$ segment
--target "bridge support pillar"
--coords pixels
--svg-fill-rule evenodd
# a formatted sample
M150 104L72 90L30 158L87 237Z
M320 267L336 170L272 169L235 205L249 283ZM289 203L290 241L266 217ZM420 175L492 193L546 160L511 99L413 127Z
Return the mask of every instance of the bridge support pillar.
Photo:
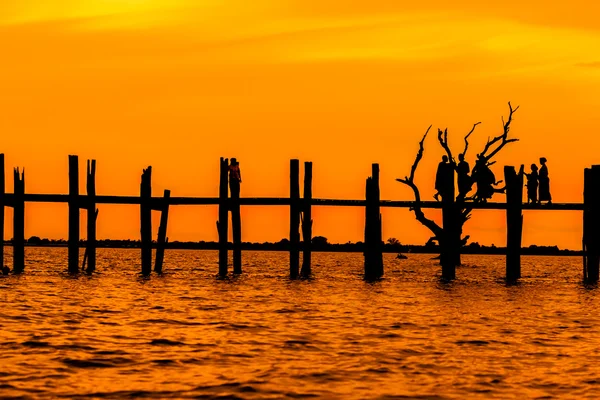
M155 259L155 264L154 271L159 274L163 273L162 272L164 258L165 248L168 241L167 234L167 229L169 208L170 190L164 190L164 197L161 206L161 214L160 223L158 231L156 250Z
M226 158L220 158L219 201L218 212L219 218L217 222L217 226L219 241L218 249L219 253L219 276L222 278L226 277L228 273L228 236L229 214L228 210L229 206L228 180L229 160Z
M590 283L597 283L599 279L600 263L600 165L595 165L590 168L586 168L584 172L584 201L583 224L583 249L584 253L583 264L583 277L585 282Z
M80 216L79 193L78 157L75 155L69 155L69 198L68 205L69 209L68 236L68 270L71 274L79 272L79 251L80 229Z
M461 239L461 228L459 219L460 213L459 205L455 200L455 186L454 188L455 170L450 168L443 172L446 174L444 181L453 183L442 194L442 211L443 233L442 237L438 238L440 247L440 262L442 269L442 279L446 281L454 280L456 276L456 267L460 265Z
M146 169L144 169L141 177L140 192L140 222L141 244L141 273L146 276L150 275L152 268L152 221L151 217L152 209L151 198L152 194L151 183L151 175L152 167L150 166Z
M513 166L504 166L504 172L506 185L507 205L507 229L506 278L507 282L514 282L521 277L521 267L520 262L523 219L522 211L523 187L523 165L518 174Z
M25 176L24 169L20 172L18 168L15 168L14 173L14 186L13 209L13 271L16 275L24 272L25 262L25 252L24 248L25 240L25 203L24 199L25 191Z
M378 164L372 164L372 176L366 179L366 196L364 256L365 260L364 269L364 277L368 280L378 279L382 277L384 273L382 250L383 250L382 235L382 222L380 210L379 166Z
M312 240L312 203L311 205L312 197L312 162L305 162L304 179L304 201L302 215L302 225L303 247L303 256L301 274L302 278L308 278L311 274L311 262Z
M4 232L5 210L5 168L4 155L3 152L0 156L0 273L5 275L9 273L9 268L4 266Z
M290 162L290 239L289 237L290 245L290 279L294 279L298 278L299 274L300 234L299 228L300 226L300 216L302 206L300 200L299 171L299 159L292 159Z

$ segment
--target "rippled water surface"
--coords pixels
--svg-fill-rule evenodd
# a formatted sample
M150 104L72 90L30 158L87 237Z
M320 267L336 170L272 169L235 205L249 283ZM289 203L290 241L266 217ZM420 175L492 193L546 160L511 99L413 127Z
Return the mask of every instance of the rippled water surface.
M67 249L28 248L25 275L0 277L0 398L296 398L313 397L350 399L377 398L459 399L466 398L599 398L600 392L599 312L600 298L597 288L581 285L581 258L565 257L524 257L522 283L509 287L503 282L505 258L497 256L463 256L464 266L457 270L458 279L450 285L439 282L439 266L426 255L410 255L408 260L396 260L393 255L385 255L386 279L372 284L362 281L362 258L360 254L317 253L313 255L313 280L289 281L287 253L244 252L244 275L217 281L217 252L205 251L167 251L164 276L139 277L139 250L99 250L98 272L91 276L67 276Z

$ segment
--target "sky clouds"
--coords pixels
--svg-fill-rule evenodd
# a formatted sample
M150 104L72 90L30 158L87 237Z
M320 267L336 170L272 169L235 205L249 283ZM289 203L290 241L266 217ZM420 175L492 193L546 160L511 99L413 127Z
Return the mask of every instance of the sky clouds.
M135 63L136 56L141 63L206 64L242 63L246 64L357 61L412 63L462 59L461 68L454 69L456 74L467 73L476 78L511 73L537 75L547 73L556 78L573 71L573 65L590 65L600 50L600 31L587 29L585 14L581 13L582 28L555 23L554 12L549 12L544 18L535 14L530 18L529 6L514 8L514 15L506 11L511 7L505 6L494 15L494 7L469 7L469 1L450 10L441 3L427 9L380 0L359 5L340 7L338 2L327 1L313 9L300 2L259 1L251 6L238 0L226 2L208 1L197 2L183 1L176 2L131 0L127 1L92 0L86 2L59 0L53 5L39 6L39 2L23 1L17 6L3 3L4 42L15 51L45 54L45 62L110 61L104 57L111 52L116 62ZM17 40L5 39L11 36Z
M497 4L460 0L451 4L438 0L425 3L373 0L368 2L259 0L253 1L77 0L0 2L0 45L4 51L0 70L0 105L8 116L0 121L0 130L16 134L5 139L3 151L37 175L31 178L32 190L61 192L64 185L49 178L64 167L60 161L70 152L98 158L105 171L119 171L132 177L120 181L107 176L106 191L130 194L138 189L137 170L150 161L164 174L158 185L168 185L178 193L213 195L214 160L223 154L236 153L249 177L244 189L247 196L285 195L286 168L288 158L302 157L315 162L316 192L323 197L360 197L371 162L381 162L384 198L407 198L412 194L393 181L413 162L416 143L427 125L451 128L452 140L460 146L462 132L478 120L485 121L474 138L474 149L496 132L508 99L522 106L512 131L522 140L502 156L498 163L529 164L542 153L552 160L552 177L557 199L580 200L582 168L595 160L595 152L578 150L580 142L591 148L599 144L592 133L598 124L600 31L594 22L599 7L575 0L562 6L510 0ZM363 228L342 229L322 215L321 233L336 241L358 240ZM424 187L431 186L439 151L431 141L418 179ZM426 232L413 225L412 238L405 238L389 223L387 232L407 243L425 240ZM139 144L140 136L169 134L171 142ZM106 227L106 236L131 236L136 230ZM495 237L482 229L480 242L502 242L502 227ZM579 221L559 219L561 226L571 230ZM278 239L286 230L284 221L273 228ZM412 217L404 215L396 226L411 226ZM341 178L335 168L352 159ZM199 234L214 235L211 223ZM51 229L49 221L31 229ZM468 225L477 235L477 220ZM364 144L366 132L375 144ZM568 240L552 235L545 241ZM183 232L189 230L185 220L180 222Z

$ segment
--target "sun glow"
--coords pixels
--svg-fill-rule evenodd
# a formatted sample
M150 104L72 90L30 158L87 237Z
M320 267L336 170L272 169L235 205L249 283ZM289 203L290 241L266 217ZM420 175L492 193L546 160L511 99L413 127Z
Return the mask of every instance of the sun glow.
M27 0L22 0L12 3L10 1L0 2L0 22L15 24L48 20L64 20L123 14L128 13L146 12L172 6L174 2L170 2L163 0L57 0L50 1Z
M559 201L581 201L583 167L599 162L596 154L600 80L600 35L591 10L568 4L570 18L541 2L534 9L514 0L507 0L502 8L467 7L462 0L447 6L447 1L433 0L425 7L409 1L372 0L367 2L322 0L0 0L0 43L4 62L0 64L1 152L6 153L7 167L27 167L29 193L63 193L66 187L65 158L68 153L99 160L99 189L105 194L134 194L139 188L139 171L153 163L157 192L167 187L178 195L215 196L215 161L221 156L238 157L244 172L243 196L285 196L289 158L299 158L315 162L315 196L334 198L361 198L372 161L381 163L382 198L408 200L413 194L393 180L409 169L423 126L448 127L455 145L461 147L463 131L475 121L484 122L473 138L472 149L483 146L488 136L495 135L508 99L521 106L512 131L520 140L499 156L497 174L503 165L529 164L542 155L551 160L552 191ZM580 217L553 216L550 229L543 226L546 216L530 213L524 233L525 242L580 247L580 236L563 234L580 230ZM359 210L315 210L315 233L336 242L361 240L363 229ZM174 211L173 240L211 240L215 234L214 220L211 209ZM246 226L256 225L243 234L246 241L280 240L289 231L285 218L273 217L267 227L258 216L269 212L253 208L244 218ZM402 209L384 224L384 235L409 243L424 243L430 235ZM135 211L112 215L103 209L98 235L102 237L132 238L137 236ZM28 234L64 238L64 215L44 213L46 205L27 205L33 216L38 208L41 216L27 224ZM417 175L425 197L431 198L439 150L434 140L427 142L427 154ZM502 224L493 227L476 217L468 224L469 234L479 243L501 245L506 236ZM131 225L120 221L131 216Z
M145 11L163 7L173 3L163 0L93 0L91 1L81 2L82 4L79 8L80 12L88 14L102 14L125 13L137 11Z

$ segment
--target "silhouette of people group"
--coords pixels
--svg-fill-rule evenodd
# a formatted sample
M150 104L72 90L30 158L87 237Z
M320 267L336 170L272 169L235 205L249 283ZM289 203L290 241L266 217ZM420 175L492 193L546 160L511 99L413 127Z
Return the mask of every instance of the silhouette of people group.
M550 184L546 158L542 157L540 160L541 167L538 173L538 168L536 164L531 164L531 173L525 173L527 180L527 187L528 203L537 204L541 204L542 201L546 201L550 205L552 201L550 190Z
M489 199L491 199L494 193L504 193L505 188L499 188L493 187L502 183L502 180L496 182L496 177L490 168L490 164L485 157L478 155L477 160L473 169L472 176L473 181L477 184L477 189L473 200L485 202Z
M438 165L436 174L434 199L438 200L453 197L454 191L454 184L453 171L456 171L458 191L457 201L472 200L476 202L486 202L496 193L505 193L505 187L496 187L503 181L496 181L496 177L490 168L491 164L483 155L478 155L472 173L469 164L465 159L464 152L458 155L459 163L457 164L446 155L442 156L442 160ZM525 173L527 180L528 203L539 204L544 200L551 204L551 200L548 170L546 165L547 159L543 157L539 159L541 166L538 173L538 167L533 163L531 167L531 173ZM477 186L475 194L470 197L467 196L473 190L473 185Z
M464 152L458 155L459 163L457 164L452 160L451 162L446 154L439 163L436 175L435 188L437 192L434 194L434 198L439 201L441 195L441 199L453 197L454 187L453 170L457 172L458 195L457 201L466 200L469 193L472 189L474 184L478 185L475 195L467 199L478 201L486 201L495 193L502 192L505 190L493 187L501 182L497 182L494 174L489 167L487 160L483 157L479 155L476 163L471 175L468 174L471 172L469 163L465 161Z

